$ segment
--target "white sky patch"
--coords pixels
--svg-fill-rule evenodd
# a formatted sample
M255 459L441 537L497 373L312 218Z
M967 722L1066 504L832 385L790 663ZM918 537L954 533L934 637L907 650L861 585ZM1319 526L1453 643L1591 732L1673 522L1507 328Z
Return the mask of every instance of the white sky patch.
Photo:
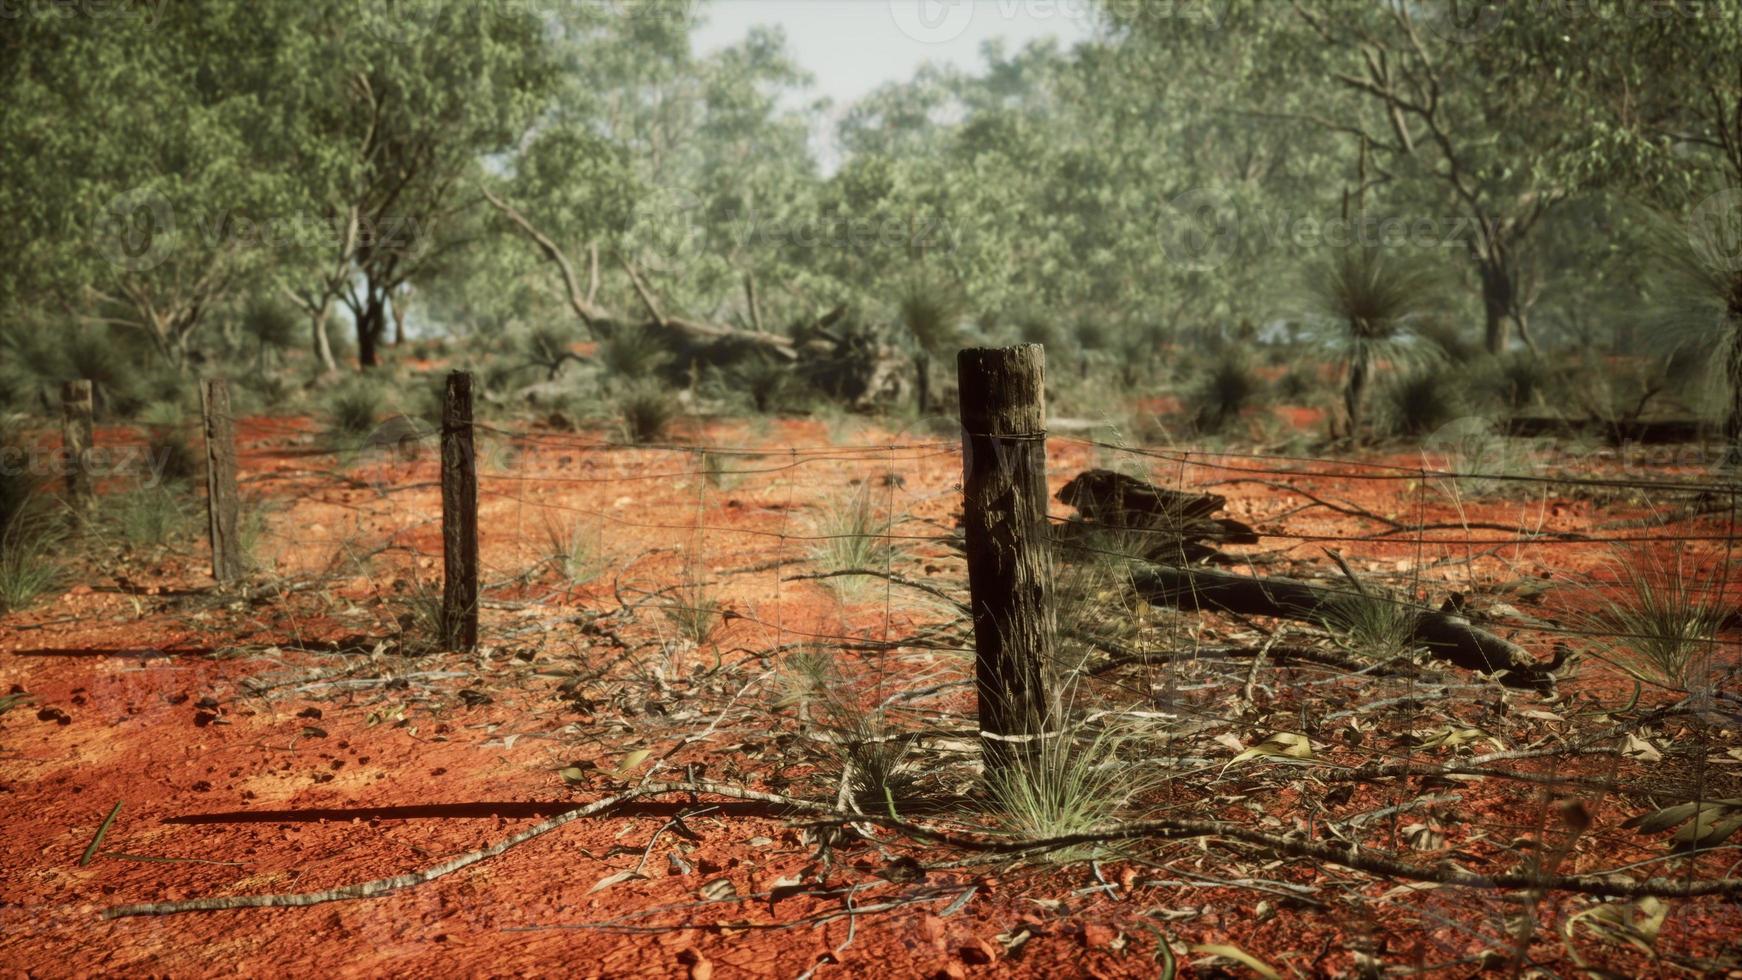
M1064 47L1091 38L1097 22L1090 0L715 0L703 9L705 21L694 37L697 53L707 54L741 41L755 25L781 26L787 38L789 51L817 83L809 96L829 98L836 113L883 84L909 79L927 61L952 65L971 72L982 68L981 45L1000 39L1011 52L1036 39L1057 38ZM819 133L817 149L827 170L837 162L828 134Z

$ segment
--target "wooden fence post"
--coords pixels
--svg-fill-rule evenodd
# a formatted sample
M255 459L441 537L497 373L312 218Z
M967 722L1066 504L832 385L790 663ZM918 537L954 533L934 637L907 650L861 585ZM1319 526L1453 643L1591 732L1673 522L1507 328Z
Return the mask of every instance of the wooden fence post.
M1036 343L1007 348L962 349L958 354L959 401L964 443L964 529L975 637L978 702L983 761L989 775L1036 747L1056 717L1049 682L1056 620L1051 589L1053 568L1045 470L1044 348Z
M452 372L447 379L441 437L444 587L442 617L442 641L451 649L470 651L476 647L478 636L478 596L477 479L474 449L472 375L466 372Z
M244 571L240 545L235 429L227 383L224 379L207 379L200 385L205 449L209 536L213 578L222 585L241 580Z
M86 508L94 501L94 489L90 465L90 454L94 444L92 382L88 380L67 381L62 387L62 422L63 448L67 461L66 481L69 500L75 507Z

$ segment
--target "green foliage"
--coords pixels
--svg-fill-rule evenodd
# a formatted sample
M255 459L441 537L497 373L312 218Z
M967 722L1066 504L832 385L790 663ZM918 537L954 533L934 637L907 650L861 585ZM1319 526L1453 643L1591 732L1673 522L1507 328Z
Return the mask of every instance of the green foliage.
M191 493L184 484L159 484L140 487L130 492L105 495L101 499L103 525L113 529L123 543L137 550L156 549L192 536L198 529L198 512L187 503Z
M28 466L14 464L28 458L22 437L8 424L0 428L0 454L8 464L0 467L0 613L12 612L26 607L40 595L53 589L61 578L60 557L64 534L50 506L51 501L41 480Z
M949 350L958 325L965 312L964 298L958 285L930 272L914 273L901 287L897 302L899 320L909 337L922 351L935 355L941 355Z
M1381 661L1407 654L1414 646L1414 626L1421 610L1401 596L1367 585L1352 584L1350 589L1337 594L1322 613L1323 621L1339 645L1362 657Z

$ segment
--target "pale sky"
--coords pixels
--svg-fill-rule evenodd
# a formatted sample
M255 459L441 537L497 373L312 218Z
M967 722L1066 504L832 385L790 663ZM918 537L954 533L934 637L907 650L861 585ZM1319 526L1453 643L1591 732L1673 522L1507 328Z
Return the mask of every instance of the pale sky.
M1095 24L1091 0L713 0L702 9L706 21L695 37L697 53L708 53L743 39L753 25L780 25L798 62L815 77L814 94L832 99L837 111L884 83L906 79L926 61L948 63L973 72L983 65L979 49L985 41L1002 38L1010 51L1034 39L1056 37L1065 46L1091 37Z

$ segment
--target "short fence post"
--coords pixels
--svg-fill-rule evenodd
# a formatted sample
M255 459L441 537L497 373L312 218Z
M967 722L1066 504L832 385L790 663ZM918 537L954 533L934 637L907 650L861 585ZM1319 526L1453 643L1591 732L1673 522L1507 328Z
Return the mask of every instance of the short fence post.
M441 437L444 588L442 614L442 642L451 649L469 651L476 647L478 636L478 596L477 479L474 447L472 377L468 372L453 372L447 377Z
M62 422L63 449L66 459L66 481L69 500L76 508L87 508L94 501L94 489L90 465L90 454L94 444L92 382L88 380L75 380L64 383L61 394L63 415Z
M958 353L959 401L964 443L964 529L975 637L978 704L983 759L989 775L1030 751L1049 730L1055 715L1049 681L1056 621L1052 593L1053 560L1047 514L1043 346L1029 344L1014 347L965 349Z
M200 388L205 448L209 535L213 578L221 584L234 583L243 577L243 568L239 532L239 509L235 429L227 383L224 379L207 379Z

